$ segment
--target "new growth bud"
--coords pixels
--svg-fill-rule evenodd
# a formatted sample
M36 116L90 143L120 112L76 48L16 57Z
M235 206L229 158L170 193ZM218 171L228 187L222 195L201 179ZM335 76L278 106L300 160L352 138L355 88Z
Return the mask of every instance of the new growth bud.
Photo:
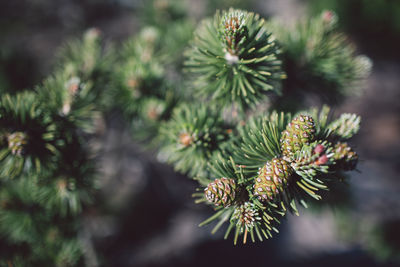
M323 145L319 144L314 148L314 153L317 154L321 154L325 151L325 147Z
M15 132L9 135L8 136L8 146L11 151L12 154L20 156L22 154L23 150L27 143L27 135L23 132Z
M222 21L223 31L223 41L226 47L227 52L232 57L226 56L225 57L230 64L235 63L238 61L239 44L242 40L246 33L246 30L244 25L245 21L243 12L230 10L228 13L226 13Z
M193 143L194 139L193 135L188 134L190 133L185 132L183 133L181 133L179 137L179 141L183 146L187 147L191 145Z

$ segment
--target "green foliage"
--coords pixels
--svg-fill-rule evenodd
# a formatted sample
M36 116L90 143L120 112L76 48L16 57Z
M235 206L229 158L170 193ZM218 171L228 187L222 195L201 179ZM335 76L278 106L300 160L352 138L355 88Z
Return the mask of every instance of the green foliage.
M171 23L181 20L185 19L187 16L188 6L189 2L186 0L148 0L144 2L144 6L141 13L142 15L142 21L147 25L155 26L164 29L169 27Z
M297 151L291 164L291 166L295 171L298 175L305 179L313 179L317 174L328 173L331 165L335 164L334 157L333 149L331 145L326 141L316 141L309 145L306 145L301 148L301 150Z
M163 80L165 72L162 66L160 55L156 52L160 42L160 32L155 28L147 28L142 30L138 37L134 38L126 43L121 53L122 65L117 69L116 76L116 85L118 90L115 90L116 99L121 105L122 109L128 116L137 115L140 109L144 98L151 96L156 96L161 98L164 87Z
M361 88L361 81L370 74L371 66L371 61L365 56L356 54L355 47L349 42L347 37L337 29L337 16L332 11L326 11L319 15L314 17L299 20L293 25L286 25L285 23L276 21L268 22L267 26L276 36L278 42L282 47L284 62L283 68L288 77L283 86L283 94L285 97L278 102L276 106L283 105L295 105L299 98L305 97L304 92L311 93L320 98L325 102L331 104L335 104L347 96L357 94Z
M265 230L265 238L271 237L271 231L277 230L275 226L283 215L288 211L298 214L297 203L307 207L306 201L311 198L318 200L322 199L320 191L327 191L336 184L342 181L341 172L353 169L343 165L343 156L338 156L337 147L333 142L337 142L337 136L326 134L324 139L317 139L321 134L329 131L328 109L325 107L319 112L320 116L315 121L312 117L301 115L292 120L290 114L278 113L274 112L270 114L254 117L240 130L241 138L228 142L223 151L209 160L209 165L211 176L216 178L227 177L234 179L236 186L235 201L229 205L218 205L219 202L211 201L216 207L216 214L202 224L206 224L214 220L219 220L212 232L220 228L223 223L229 220L230 224L226 237L235 225L236 230L233 242L237 242L238 235L243 234L243 241L246 242L248 231L252 238ZM309 143L301 143L294 149L291 157L282 157L284 144L280 140L285 134L288 128L297 123L307 122L312 121L318 131L316 135L308 135ZM195 196L199 198L198 202L213 200L208 195L215 182L209 179L201 178L200 182L206 189L205 195L196 192ZM225 158L225 154L231 154L232 158ZM300 125L298 130L309 130L310 128L303 129ZM339 120L346 126L346 120ZM318 113L314 111L305 113ZM356 162L352 161L354 167ZM259 240L263 240L260 235Z
M348 139L355 135L359 130L360 126L361 118L355 114L351 114L345 113L340 116L340 118L332 122L328 127L332 133L333 134L343 139Z
M85 32L82 40L75 40L67 42L60 50L57 57L57 62L53 76L61 75L68 80L73 81L79 79L81 83L75 98L85 99L87 106L91 106L87 103L91 102L91 105L96 105L96 110L106 110L110 108L111 104L108 100L110 96L111 76L112 74L110 66L115 65L115 56L114 49L109 46L105 46L102 42L101 33L97 28L92 28Z
M57 62L56 70L59 69L64 71L71 76L75 76L80 77L80 79L92 82L98 85L102 83L106 77L105 75L108 71L110 62L108 62L110 55L105 55L105 52L102 47L101 40L101 32L95 28L87 30L81 41L80 39L66 43L64 47L59 52Z
M53 76L51 76L45 80L41 86L36 87L36 90L42 104L45 108L51 112L54 120L63 121L63 124L67 122L82 130L87 133L94 133L96 130L95 122L99 119L101 115L96 104L96 95L93 91L92 85L86 80L82 80L76 76L71 77L71 76L65 73L57 73Z
M94 165L89 156L91 152L87 142L90 135L96 132L96 123L101 117L103 106L101 90L107 88L110 71L106 69L97 30L90 30L81 41L75 41L66 46L60 56L60 65L56 66L56 71L32 92L21 92L14 95L2 94L0 102L0 166L0 246L6 246L9 254L0 256L0 264L23 266L75 266L82 265L82 248L77 236L80 216L85 206L91 202L96 187Z
M3 183L0 192L0 200L1 204L0 215L0 229L3 235L0 239L0 243L5 241L12 244L7 251L10 254L0 257L14 263L18 266L18 262L20 261L21 266L39 266L51 262L56 266L74 266L81 258L80 246L73 233L77 231L77 224L68 217L59 218L55 209L49 211L44 209L38 201L37 195L42 188L38 186L32 177L27 177L30 179L22 179L9 181L5 184ZM24 259L20 259L12 258L13 256L18 257L22 252Z
M262 116L252 117L240 131L240 141L235 141L235 148L239 148L232 151L233 157L237 161L246 166L245 173L248 170L254 172L268 160L272 159L277 155L281 155L280 138L281 132L285 129L286 125L291 121L291 114L280 112L282 113L273 112L267 116Z
M182 81L179 71L179 64L173 63L164 51L168 51L166 39L177 34L166 34L169 29L154 23L155 28L146 28L129 42L120 57L123 64L116 73L119 81L117 98L134 129L144 129L143 136L153 135L160 147L159 159L173 164L175 169L197 179L208 193L195 193L198 202L210 201L217 205L216 214L201 225L217 220L213 233L222 226L224 222L231 221L225 237L235 228L234 240L236 244L239 235L243 233L245 242L249 232L252 240L256 234L260 239L273 236L280 218L288 210L297 213L296 202L305 206L307 198L321 199L320 190L328 190L332 182L338 182L342 164L335 165L333 147L336 142L345 139L331 124L331 116L327 107L302 113L292 118L311 118L313 126L308 130L301 122L289 124L293 114L273 112L269 115L257 116L242 112L266 100L265 91L272 90L279 93L279 81L285 77L280 67L280 50L275 42L281 42L285 51L283 59L301 57L300 52L307 55L301 66L310 69L297 73L292 77L307 80L308 84L301 82L291 88L304 94L322 84L336 84L334 90L343 89L357 79L355 62L349 63L336 54L347 53L345 58L354 58L354 49L344 40L344 36L335 29L335 21L325 22L323 17L300 23L296 29L304 40L311 39L317 43L315 53L309 46L286 42L290 37L276 40L266 29L275 29L275 24L266 24L257 14L233 9L216 13L213 19L207 19L200 23L186 52L185 68L188 72L184 88L180 85ZM275 177L271 183L268 179L268 188L280 189L266 202L254 193L255 182L260 168L267 168L269 163L277 172L285 166L287 173L283 176L271 173L265 177ZM291 153L282 158L287 148L281 140L285 128L288 133L284 139L291 138ZM234 181L235 187L222 183L222 178ZM297 136L303 138L306 133L308 138L299 143L293 139ZM219 191L215 186L219 180L225 191ZM348 130L343 120L338 119L337 124ZM205 104L194 104L193 91L196 102L200 98ZM291 34L285 29L277 37ZM340 64L354 71L349 74L347 68L344 72ZM244 220L247 213L254 219L248 221ZM273 165L277 159L282 165ZM325 91L319 90L317 94L322 95ZM292 62L286 61L286 69ZM186 100L190 104L178 104ZM131 77L135 77L132 83L128 82ZM171 79L171 68L175 78ZM184 19L178 17L175 23ZM176 90L170 88L172 83ZM167 98L165 92L171 93Z
M169 162L174 164L176 170L186 173L193 177L205 174L208 161L214 153L218 152L222 143L228 138L229 126L224 123L218 111L214 108L201 105L182 105L174 110L171 120L164 124L160 131L164 144L162 148L160 157L165 158Z
M170 118L172 110L179 99L183 98L186 93L180 90L181 76L178 70L182 62L182 52L183 46L191 36L192 28L190 21L173 22L173 27L165 29L160 29L153 27L145 27L137 36L132 38L125 43L119 58L119 67L115 68L113 79L114 86L112 95L116 102L115 107L122 111L127 120L131 122L133 135L140 140L152 140L157 137L158 129L162 121Z
M265 91L272 91L279 92L279 81L285 77L281 69L281 62L278 58L280 51L275 42L275 38L264 28L264 21L259 15L241 10L230 9L229 11L217 12L213 19L203 20L197 29L190 49L185 52L187 58L185 65L190 73L193 74L193 85L197 93L204 98L210 98L223 105L230 105L235 102L241 107L253 107L257 103L265 99Z
M40 205L49 212L53 211L57 211L58 216L63 217L72 216L70 215L77 216L82 212L83 208L92 202L96 187L95 180L95 172L93 162L84 155L84 151L80 151L81 155L71 161L67 159L63 159L64 163L63 166L56 171L44 176L38 177L38 181L39 189L36 195L36 198Z
M59 135L56 133L57 127L50 117L39 105L33 93L27 92L23 92L13 96L6 94L2 95L0 102L0 130L2 142L0 148L0 177L3 179L16 177L23 172L39 172L43 166L50 168L54 163L54 158L58 152L58 148L64 143L58 139Z
M310 110L307 114L314 118L315 124L315 131L314 135L316 139L321 140L323 140L327 138L331 135L331 130L328 126L332 120L332 117L331 110L327 105L323 105L321 109L314 108Z
M83 266L83 250L78 238L79 218L94 198L96 173L90 141L104 112L119 111L131 126L134 137L156 145L159 150L158 158L171 164L178 170L197 180L201 186L194 195L199 203L206 202L214 206L215 214L200 224L201 226L217 220L213 233L228 223L224 238L233 233L234 244L242 234L243 242L268 239L275 233L282 217L288 212L298 213L297 204L307 207L308 199L321 200L321 191L328 191L343 180L341 174L356 167L358 156L345 141L359 131L360 117L353 114L345 114L333 121L328 107L299 112L260 112L270 108L266 104L266 92L279 94L281 83L288 72L288 80L283 82L283 94L288 93L288 99L298 94L305 95L311 92L321 95L346 96L350 86L366 75L370 67L369 60L355 54L355 50L336 28L336 16L332 13L324 13L320 16L298 23L294 29L286 28L283 24L267 23L258 15L247 11L232 9L216 13L213 19L207 19L200 23L183 58L183 50L188 44L194 30L191 20L178 2L163 0L153 0L146 3L144 14L149 14L149 25L124 43L119 51L113 49L107 50L102 44L99 31L90 29L82 39L71 42L65 46L59 56L55 71L31 92L18 93L14 97L3 93L0 104L0 247L9 246L11 252L7 255L1 254L0 264L43 266ZM304 102L296 99L299 105L294 105L289 109L296 110ZM283 100L278 98L279 109L285 109ZM272 36L270 30L274 31L278 39ZM283 46L283 55L277 43Z

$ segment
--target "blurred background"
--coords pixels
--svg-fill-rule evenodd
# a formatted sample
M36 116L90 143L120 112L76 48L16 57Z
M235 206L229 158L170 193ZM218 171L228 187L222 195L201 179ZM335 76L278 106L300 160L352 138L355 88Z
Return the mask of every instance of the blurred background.
M339 112L352 112L360 114L363 119L361 131L353 141L361 160L358 166L359 172L353 172L348 186L338 204L329 204L300 211L301 216L288 215L280 229L280 234L267 242L233 246L231 240L223 240L223 230L211 236L209 227L198 228L198 224L213 213L207 205L195 205L191 196L196 187L196 183L174 172L171 167L157 162L154 152L145 149L133 139L124 120L117 115L110 115L106 121L105 131L100 134L99 140L104 146L101 152L101 172L96 205L86 211L83 217L84 225L80 234L85 242L85 262L90 266L281 266L400 266L400 52L400 0L241 0L195 0L177 1L177 11L187 13L196 20L212 15L216 8L239 7L258 12L265 17L279 17L289 22L308 14L318 14L323 10L330 9L336 12L342 29L356 45L360 53L367 55L373 62L373 70L365 85L365 89L361 95L348 98L334 109ZM4 1L0 1L0 87L15 91L34 87L51 72L56 51L66 41L80 37L87 28L96 27L101 31L106 43L118 44L135 34L152 15L147 12L162 2L175 2L158 0L24 0Z

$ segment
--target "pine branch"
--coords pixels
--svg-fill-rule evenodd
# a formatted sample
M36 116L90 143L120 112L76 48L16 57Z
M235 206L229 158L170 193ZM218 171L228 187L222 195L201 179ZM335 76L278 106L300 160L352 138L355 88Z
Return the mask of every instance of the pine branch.
M24 92L11 96L6 94L1 97L0 104L0 127L3 141L0 152L0 178L5 179L12 178L20 175L22 172L27 173L31 172L36 173L40 172L42 168L52 168L57 157L59 148L64 144L57 134L57 127L51 119L51 116L40 107L35 95L29 92Z
M88 155L90 152L87 144L88 134L93 133L102 108L99 86L106 88L106 81L109 77L96 31L89 31L85 36L83 41L76 41L67 45L62 54L61 64L57 66L54 74L44 81L42 85L36 87L35 92L22 92L12 96L5 94L0 98L0 207L0 234L4 242L15 248L8 258L8 264L17 264L21 261L25 265L33 266L47 264L58 266L77 266L82 264L82 250L76 236L78 223L78 216L82 214L83 207L89 204L95 191L94 166Z
M229 126L225 125L216 109L199 105L192 106L182 105L173 111L172 119L165 123L160 130L163 142L163 145L160 152L160 157L164 158L169 162L174 164L176 170L187 173L193 177L207 173L207 163L214 153L219 151L221 143L228 139L229 130Z
M207 202L215 206L216 213L200 225L218 221L213 232L220 228L225 222L230 221L227 231L226 238L234 228L234 243L236 244L239 235L243 235L244 243L249 236L254 241L256 236L261 240L261 233L265 233L264 237L271 237L274 230L278 231L276 227L282 217L289 211L298 215L297 203L307 207L306 203L309 199L322 200L322 191L326 191L343 181L335 177L340 175L341 171L354 169L357 163L358 156L347 144L339 143L331 143L332 139L327 126L329 122L328 116L329 108L325 107L319 112L314 110L301 114L319 114L316 120L306 115L298 115L291 120L291 114L273 112L264 116L250 119L246 126L238 132L241 138L226 143L227 148L214 156L210 161L210 177L198 179L205 191L203 196L196 193L197 202ZM290 146L290 154L284 153L289 147L286 139L296 144ZM234 159L228 156L233 155Z
M325 103L336 104L345 97L351 95L355 95L360 92L364 81L371 71L372 64L370 59L363 55L357 55L354 45L349 42L347 36L338 30L337 19L336 15L330 11L325 11L321 15L313 17L298 20L294 25L288 25L284 22L278 21L267 22L267 27L275 34L279 44L282 48L284 61L283 70L287 73L288 79L284 81L283 90L285 97L281 99L277 104L277 108L282 108L282 105L298 105L302 103L297 100L307 97L310 93L322 99Z
M210 98L223 105L229 105L234 102L243 107L253 106L265 98L264 92L272 90L279 93L279 81L285 76L281 70L281 62L278 58L280 51L273 36L264 28L264 21L259 15L239 10L230 9L229 11L217 12L213 19L204 20L197 29L190 49L185 52L187 58L185 65L193 77L194 88L202 98Z
M349 139L353 136L358 132L360 127L361 117L355 114L353 114L345 113L340 116L340 118L330 123L328 127L331 132L335 135L342 139Z
M215 213L199 225L214 223L213 234L226 223L225 239L232 233L235 245L241 235L243 242L269 239L277 231L281 218L288 212L299 214L297 204L307 207L308 200L321 200L324 191L329 191L345 179L339 178L343 171L355 170L359 156L345 141L358 133L361 118L354 114L344 114L334 121L328 107L295 113L283 112L271 112L257 116L247 111L266 99L267 90L279 94L281 80L288 76L283 88L297 92L313 91L320 95L346 96L353 84L368 74L371 65L366 58L355 54L354 49L336 28L336 18L332 12L298 23L294 30L265 22L258 14L234 9L216 13L213 19L205 19L197 29L190 46L186 51L184 65L188 75L182 75L183 49L192 35L192 24L173 2L166 1L163 7L158 0L154 0L148 11L154 14L169 14L173 17L151 17L153 27L146 27L136 36L127 41L119 53L114 50L105 51L98 30L89 30L82 39L68 43L60 54L59 62L53 74L37 87L34 93L23 92L12 96L3 94L0 101L0 234L0 244L12 244L15 252L6 257L14 263L29 262L32 266L38 262L50 262L54 265L82 265L82 250L76 238L80 215L94 197L96 171L87 142L96 130L96 122L103 112L111 108L121 111L131 126L135 137L148 142L155 142L160 147L159 159L174 165L176 170L187 174L199 182L200 187L194 195L197 203L206 203L214 207ZM24 245L28 248L25 261L20 257ZM277 43L283 47L284 71L282 70L281 49ZM162 26L159 19L169 21ZM278 39L272 36L269 30L274 31Z

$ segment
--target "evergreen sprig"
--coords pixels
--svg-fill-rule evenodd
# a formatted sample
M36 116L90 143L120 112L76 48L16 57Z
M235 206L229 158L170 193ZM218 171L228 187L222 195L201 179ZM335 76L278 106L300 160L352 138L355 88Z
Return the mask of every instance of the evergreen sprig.
M56 124L51 120L51 116L42 109L37 101L36 96L30 92L23 92L12 96L8 94L4 94L1 98L0 103L0 131L2 140L0 154L0 176L2 179L15 177L19 175L23 172L27 173L29 172L38 173L44 166L49 168L54 167L54 162L55 158L58 153L58 148L64 144L58 137Z
M301 150L297 151L294 157L294 161L291 163L291 167L293 168L298 175L306 179L312 179L318 174L324 173L328 173L329 169L329 166L335 163L333 158L334 154L332 145L325 141L316 141L309 145L303 146Z
M331 11L325 11L318 16L305 18L296 21L294 25L287 25L287 23L275 20L267 23L267 27L271 30L276 37L279 44L282 48L283 62L283 68L287 75L287 80L284 81L283 88L283 94L286 96L276 103L278 108L284 108L297 107L303 102L298 100L305 97L311 93L325 102L329 104L336 104L346 96L357 94L362 89L361 82L369 75L372 65L371 60L367 57L363 55L357 55L354 45L350 43L346 35L338 29L336 14Z
M259 116L250 118L246 125L239 130L240 134L240 138L235 145L231 152L236 162L239 162L246 167L244 172L252 171L253 173L257 171L260 166L277 155L281 154L280 141L280 136L282 132L291 119L291 115L283 113L273 112L268 116Z
M81 148L77 148L76 153L81 153L80 156L76 155L71 159L66 156L62 159L63 163L56 171L37 177L37 182L38 190L36 196L37 202L45 209L49 212L57 211L58 216L62 217L75 216L79 215L85 207L92 203L97 186L96 185L96 172L94 162L85 155L85 151L78 151L83 149Z
M281 69L281 62L278 58L280 51L273 36L264 28L264 21L259 15L246 11L230 9L229 11L217 12L213 19L207 19L202 22L195 32L195 36L190 48L186 52L187 59L185 63L186 68L193 76L193 83L195 91L204 98L210 98L223 105L231 105L232 101L242 107L249 107L265 99L265 91L272 91L279 92L279 81L285 77Z
M172 118L162 126L160 132L164 144L160 153L160 158L166 158L167 161L174 164L176 170L186 173L193 177L205 174L208 161L212 155L220 150L221 143L227 140L230 130L229 126L224 123L219 113L215 108L207 107L203 105L196 105L192 106L184 105L176 108L173 112Z
M2 234L0 239L0 243L5 242L9 244L7 251L7 255L2 255L0 264L5 264L6 260L18 266L18 262L23 266L36 266L51 262L58 266L72 266L76 264L82 264L81 258L82 254L81 247L74 233L77 229L76 221L70 220L70 218L60 218L54 210L50 212L44 209L37 200L37 195L40 188L31 177L26 177L30 179L21 179L8 181L6 187L3 186L0 191L0 201L1 205L0 214L0 230ZM23 254L23 260L19 257Z
M349 139L355 135L359 130L360 127L361 117L355 114L344 113L336 120L329 124L328 129L335 135L342 139Z
M238 235L243 234L244 242L246 242L248 232L254 242L254 235L265 232L264 238L272 237L271 231L277 231L276 226L287 211L298 214L297 204L307 207L306 201L311 198L317 200L322 200L320 191L326 191L336 183L342 182L341 171L352 170L357 162L357 157L351 149L341 143L337 143L337 136L322 134L331 132L328 116L330 110L326 106L319 112L313 111L304 113L319 113L318 119L314 120L306 115L296 115L293 120L290 114L274 112L268 115L253 118L239 131L241 138L227 143L226 149L211 159L209 166L211 175L218 179L199 179L206 191L206 195L194 194L199 198L198 202L209 201L216 206L216 213L200 225L208 224L214 220L218 221L213 232L220 228L224 222L230 221L226 236L235 227L234 243L237 242ZM309 137L309 143L300 143L296 146L292 157L283 157L285 147L281 140L284 135L291 139L291 133L287 133L288 129L294 129L293 135L303 135L310 129L301 127L307 123L307 119L314 121L317 134ZM224 186L223 177L234 180L236 186ZM346 127L347 120L339 119L337 123ZM223 197L220 201L208 195ZM233 203L224 201L233 198L235 199ZM218 201L230 204L221 206ZM226 158L226 154L234 157ZM317 139L323 135L324 139ZM235 192L231 193L234 187Z
M105 74L109 72L108 64L110 64L111 56L105 53L105 50L102 44L101 32L97 28L93 28L86 31L81 39L72 40L66 43L59 51L57 57L56 71L58 70L62 70L66 72L70 75L79 77L83 80L90 81L97 84L103 82L107 77Z
M76 76L71 76L65 72L63 73L57 73L51 76L44 81L43 84L36 87L36 91L41 102L45 109L49 111L53 117L53 121L65 121L61 123L68 123L77 129L89 134L96 132L96 123L101 117L100 107L96 103L98 94L94 92L93 84L87 80L83 80Z
M1 96L0 105L0 247L4 244L9 248L9 255L1 255L0 266L6 261L8 265L22 262L22 266L75 266L82 265L82 248L78 238L79 216L92 199L96 188L94 165L91 158L93 155L87 139L96 131L96 124L103 110L102 91L107 88L109 81L109 72L104 56L97 30L90 30L83 39L70 43L63 49L54 73L32 91L21 92L12 96L5 94Z
M165 29L161 29L154 27L146 27L136 36L127 41L124 45L119 57L120 65L114 72L113 82L114 86L113 91L113 96L116 100L118 109L122 111L127 120L131 122L133 135L140 140L149 141L153 143L157 143L158 130L161 123L165 120L170 118L172 109L174 108L179 99L183 98L186 93L179 89L179 84L181 80L178 70L182 60L182 52L183 46L191 36L193 24L189 21L183 21L181 22L175 22L173 27Z
M228 159L223 159L220 153L213 158L210 165L211 173L216 177L230 177L228 178L218 178L214 181L203 178L198 178L199 182L205 187L205 193L199 192L192 195L197 198L196 203L210 201L209 195L210 187L217 187L213 191L218 190L222 194L228 195L234 199L228 206L223 206L216 205L215 214L210 217L201 223L200 226L208 224L214 221L218 221L212 231L213 234L220 229L224 223L228 222L229 226L226 230L224 238L227 239L232 232L235 244L237 244L239 236L243 234L243 243L246 243L249 235L253 243L257 239L261 241L271 238L274 233L278 233L277 225L280 224L279 218L285 213L277 209L275 205L270 205L264 206L250 193L251 189L249 183L243 171L246 167L236 164L232 158ZM231 191L231 186L229 192L226 191L226 186L221 186L221 179L228 179L233 180L235 185L235 191Z

